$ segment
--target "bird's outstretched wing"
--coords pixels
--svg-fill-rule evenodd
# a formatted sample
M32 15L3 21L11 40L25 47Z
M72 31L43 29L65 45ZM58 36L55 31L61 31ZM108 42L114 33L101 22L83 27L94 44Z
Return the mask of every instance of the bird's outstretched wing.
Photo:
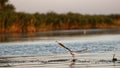
M87 51L88 49L87 47L86 49L75 51L74 52L78 53Z
M66 49L71 52L72 52L72 51L61 43L57 41L56 41L60 46Z

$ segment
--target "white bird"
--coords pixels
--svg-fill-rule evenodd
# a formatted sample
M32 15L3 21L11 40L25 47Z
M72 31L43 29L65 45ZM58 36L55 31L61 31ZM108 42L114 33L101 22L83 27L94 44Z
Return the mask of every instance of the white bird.
M75 62L76 61L75 57L75 53L77 53L82 52L87 50L87 48L83 50L76 51L72 51L72 50L65 46L61 43L57 41L56 41L60 46L68 50L72 56L73 58L72 62Z

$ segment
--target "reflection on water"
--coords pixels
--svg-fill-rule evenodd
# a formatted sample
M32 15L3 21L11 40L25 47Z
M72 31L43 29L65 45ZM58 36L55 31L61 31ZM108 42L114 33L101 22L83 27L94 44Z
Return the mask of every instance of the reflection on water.
M65 37L49 37L54 40L45 40L41 41L43 40L31 41L17 42L1 43L0 44L0 56L27 56L42 55L55 55L64 54L68 54L70 53L66 50L60 47L55 41L57 40L64 44L67 47L74 51L81 50L88 48L90 50L85 53L98 53L111 51L115 51L120 50L120 36L119 34L116 34L112 35L102 35L86 36L81 36Z
M112 63L112 61L110 57L109 59L110 55L109 53L109 57L105 58L104 57L105 54L108 54L106 53L102 55L98 54L93 54L92 56L84 55L84 56L83 58L79 58L80 57L82 57L82 55L76 58L78 58L77 60L76 62L71 62L69 57L70 56L65 57L67 56L63 56L63 59L61 56L57 57L59 56L50 57L48 56L44 57L46 56L42 57L44 56L29 57L5 57L1 58L0 56L0 67L4 67L2 68L7 67L18 68L19 66L19 68L23 67L24 68L29 68L27 67L32 68L39 68L37 67L42 68L119 68L120 66L120 61L119 59L116 63ZM97 58L98 55L100 58ZM84 58L85 56L87 58ZM120 53L119 56L120 58ZM68 58L69 58L69 59L65 59Z
M71 62L70 67L71 68L75 68L75 62Z
M20 66L24 68L32 67L33 68L55 68L61 67L59 68L94 68L119 68L120 66L120 58L119 60L120 55L120 35L118 30L101 30L97 29L99 30L86 30L62 31L46 32L31 34L1 34L0 37L0 42L4 42L2 43L0 43L0 67L9 67L16 68ZM72 50L81 50L87 48L90 50L85 53L80 53L76 54L77 61L75 62L71 62L71 56L70 56L68 51L58 46L59 45L55 42L56 40L60 41L62 43L67 47L68 47ZM118 59L118 61L116 63L112 63L112 58L113 54L116 54L116 56ZM62 56L57 57L57 55L65 55L61 57ZM22 57L23 56L30 56L28 57ZM95 34L93 35L88 35L90 34ZM94 35L96 34L101 34L99 35ZM16 41L17 42L12 42L12 41ZM32 57L32 56L36 56L37 57ZM55 57L50 57L50 56L54 56ZM19 56L21 57L17 57L18 56ZM84 32L85 31L87 32ZM109 34L110 33L112 34ZM84 34L86 35L83 35ZM99 54L100 53L102 54ZM68 56L65 56L66 55Z
M53 31L44 32L32 33L24 33L20 34L14 33L9 33L3 34L5 33L1 34L0 35L0 42L4 42L17 41L27 41L25 40L29 41L30 40L31 41L32 39L32 41L36 39L37 37L37 40L44 40L44 39L40 37L49 37L53 36L51 37L56 36L60 36L58 37L63 36L69 36L84 35L99 34L120 34L120 29L88 29L86 30L67 30Z

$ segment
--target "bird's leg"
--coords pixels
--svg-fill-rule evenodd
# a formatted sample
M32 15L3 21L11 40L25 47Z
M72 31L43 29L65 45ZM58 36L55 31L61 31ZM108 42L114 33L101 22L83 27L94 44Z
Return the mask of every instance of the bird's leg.
M75 57L75 53L73 52L71 52L72 58L72 62L75 62L76 61Z
M113 58L112 61L114 64L115 67L115 63L117 60L117 58L115 58L115 54L113 54Z

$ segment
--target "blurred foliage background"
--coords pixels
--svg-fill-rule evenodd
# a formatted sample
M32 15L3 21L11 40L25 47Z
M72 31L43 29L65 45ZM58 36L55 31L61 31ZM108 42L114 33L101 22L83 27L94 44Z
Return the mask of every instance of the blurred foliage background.
M49 12L45 14L43 13L35 13L33 14L21 12L16 12L15 9L14 5L10 4L9 5L9 0L0 0L0 33L29 33L45 31L60 30L64 30L81 29L96 29L113 28L119 28L120 26L120 14L103 15L83 15L79 13L75 13L69 12L65 14L58 14L54 12Z

